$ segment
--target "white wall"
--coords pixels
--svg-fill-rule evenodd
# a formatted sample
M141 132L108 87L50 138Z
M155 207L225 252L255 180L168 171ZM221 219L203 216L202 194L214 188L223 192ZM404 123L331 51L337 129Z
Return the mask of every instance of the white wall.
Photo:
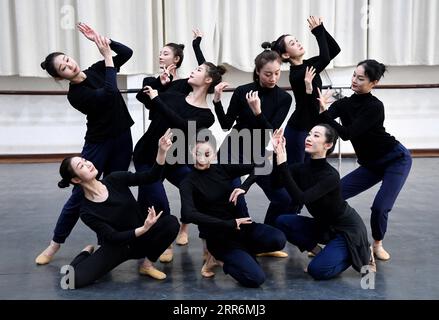
M80 152L85 131L85 117L69 105L65 96L16 96L0 95L0 154L39 154ZM384 102L386 109L386 129L410 149L430 148L439 149L439 89L408 89L404 90L375 90L374 94ZM439 83L439 67L392 67L381 83L389 84ZM51 79L44 78L0 77L0 90L60 90L67 89L67 83L57 83ZM141 104L137 102L134 94L129 94L126 99L131 115L136 123L132 128L134 143L140 138L144 129L148 124L147 117ZM328 69L333 85L348 85L353 68ZM234 87L251 81L252 74L241 72L235 69L230 68L225 78ZM137 76L119 77L119 88L140 88L143 75ZM353 152L350 142L342 142L342 152ZM216 122L212 129L220 138L225 135ZM288 86L288 73L284 72L281 79L280 86ZM227 106L231 94L226 94L223 105ZM344 90L343 95L351 95L349 90ZM329 83L322 74L325 84ZM294 110L294 103L290 111Z

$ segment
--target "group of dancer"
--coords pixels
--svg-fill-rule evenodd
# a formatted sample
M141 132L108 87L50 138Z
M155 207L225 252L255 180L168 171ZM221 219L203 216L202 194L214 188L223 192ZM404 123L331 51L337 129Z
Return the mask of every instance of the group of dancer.
M159 59L162 73L157 77L146 77L136 98L149 110L150 126L133 149L130 128L134 123L117 86L116 75L120 68L132 55L132 50L113 40L100 35L86 24L78 23L78 30L96 45L104 59L82 71L72 57L60 52L50 53L41 65L52 77L70 81L68 100L73 107L87 116L87 129L82 155L65 158L60 167L60 187L73 186L72 194L61 211L50 244L36 259L37 265L49 264L80 218L97 235L99 248L88 245L71 263L75 270L75 288L91 284L128 259L143 259L138 272L160 280L167 276L153 265L154 261L169 262L173 260L173 243L188 245L188 223L197 224L204 245L202 277L212 277L218 265L244 287L259 287L267 277L255 257L262 255L285 257L289 255L283 249L287 241L313 257L307 268L308 274L317 280L333 278L351 266L359 272L364 265L375 269L374 257L389 261L390 255L382 244L387 227L388 215L410 171L411 157L407 149L384 129L384 104L370 93L386 70L384 65L374 60L366 60L359 62L352 76L353 95L334 102L328 109L329 95L321 93L322 81L319 75L340 52L338 44L325 29L321 18L309 16L308 25L319 46L319 55L305 60L305 50L296 38L288 34L280 36L276 41L263 43L264 50L256 57L253 81L235 88L226 113L221 102L224 89L229 85L221 80L226 68L206 61L200 48L202 33L194 29L193 47L198 64L188 78L180 79L177 71L184 59L184 45L169 43L162 48ZM325 159L335 148L338 137L352 142L360 166L341 179L338 173ZM345 201L382 181L371 208L371 225L373 244L369 244L366 226L356 211ZM255 182L270 201L263 224L251 219L244 196ZM172 129L177 129L185 135L188 150L181 161L171 164L165 160L173 144ZM165 178L179 189L181 201L181 225L172 214L164 186ZM289 78L296 106L285 128L281 128L292 104L292 97L278 85L282 63L290 63ZM231 131L219 148L209 129L216 120L207 102L208 93L213 93L214 112L222 128ZM246 130L252 140L234 147L233 140ZM188 129L189 120L196 124L197 134L193 138ZM261 173L259 169L272 160L273 171ZM130 191L129 186L138 186L137 201ZM132 158L137 173L127 172ZM270 142L274 150L273 158L266 148ZM312 217L301 214L304 205ZM253 133L259 130L263 133L259 138Z

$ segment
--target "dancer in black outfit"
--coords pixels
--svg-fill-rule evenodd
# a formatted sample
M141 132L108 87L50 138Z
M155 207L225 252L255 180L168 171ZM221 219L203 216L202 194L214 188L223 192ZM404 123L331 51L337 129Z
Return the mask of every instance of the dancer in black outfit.
M276 52L268 49L259 54L255 59L254 81L236 88L231 98L229 106L225 114L221 101L222 90L229 84L223 82L216 87L214 98L215 111L222 128L226 130L235 129L226 138L220 150L220 162L224 157L228 161L234 160L238 163L258 163L257 158L265 159L265 147L269 140L268 135L269 131L280 128L288 113L292 100L291 96L284 90L277 86L280 76L281 58ZM291 200L285 189L273 189L269 177L265 176L258 176L257 183L263 190L270 202L265 218L265 223L272 225L277 215L286 211ZM252 135L255 129L262 129L263 135L257 149L254 142L247 142L251 154L245 154L245 146L240 142L238 150L232 150L232 142L239 132L248 130ZM246 205L243 198L239 204L243 212L247 211ZM236 188L241 182L237 178L233 183ZM265 49L269 48L270 43L262 43ZM227 157L222 154L227 152Z
M73 107L87 116L87 128L84 147L81 153L82 157L91 160L98 170L98 176L102 174L105 176L114 171L127 171L132 155L132 141L130 127L134 124L123 98L117 87L116 74L120 68L132 55L132 49L102 36L85 24L80 23L77 28L86 38L94 42L105 59L94 64L82 72L72 57L59 52L50 53L41 65L51 76L57 79L64 79L70 81L68 100ZM63 207L54 231L54 235L49 247L42 252L36 259L36 263L41 265L49 263L71 232L79 217L79 206L84 194L79 187L75 187L70 198ZM111 50L118 54L112 58Z
M188 83L189 78L179 79L178 77L177 70L182 64L184 57L184 44L169 43L164 46L160 52L159 61L162 72L159 77L144 77L142 87L143 88L151 87L161 93L175 91L187 95L193 90L192 86ZM198 65L202 65L206 61L200 47L200 45L203 35L199 29L194 29L193 34L194 38L192 44ZM170 174L165 174L164 178L168 178L174 185L178 186L185 174L189 172L189 168L185 166L180 166L179 170ZM175 243L179 245L184 245L188 244L188 224L182 223ZM160 205L160 203L145 203L142 197L143 191L140 195L141 198L139 202L143 205ZM136 98L143 103L144 100L144 94L140 91ZM166 206L166 196L162 194L160 197L161 204ZM148 119L152 120L154 116L154 112L150 110ZM169 258L162 257L161 260L168 260Z
M339 54L340 50L339 46L333 38L325 29L321 18L310 16L307 20L311 31L316 38L319 49L319 55L308 59L303 59L305 50L296 38L287 34L280 36L276 41L272 43L272 49L278 52L281 56L284 62L290 63L289 81L294 94L296 106L295 110L288 121L287 125L285 129L286 145L288 156L288 163L304 163L306 155L304 144L305 139L310 129L317 124L319 115L318 93L317 89L322 89L322 82L320 74L332 60ZM312 80L311 85L305 85L303 81L307 67L314 71L316 75ZM311 94L314 98L309 100L309 90L311 90Z
M334 150L337 137L336 131L327 124L321 124L313 127L305 141L305 150L312 157L308 163L287 165L287 159L286 144L282 128L273 135L276 157L277 167L274 175L276 182L286 188L298 205L304 204L313 218L289 214L279 216L276 220L276 226L283 231L289 242L299 247L301 251L308 250L316 255L308 266L307 271L314 279L321 280L333 278L351 266L360 273L363 266L368 266L371 261L371 253L368 240L366 227L358 213L343 200L341 196L339 173L326 160L326 156ZM318 243L326 244L323 250L319 247ZM371 270L376 270L372 261Z
M151 122L147 131L137 143L134 152L134 164L137 172L150 170L154 162L151 152L151 146L156 145L158 138L164 133L167 128L177 128L183 131L188 142L188 120L196 124L196 129L209 128L215 121L214 115L209 108L206 99L208 92L213 92L214 86L220 82L225 70L224 66L216 66L209 62L205 62L192 72L187 82L192 87L193 91L189 96L176 91L164 92L160 93L148 86L144 91L138 93L137 98L150 110ZM138 202L142 209L151 206L164 211L164 215L171 214L168 200L162 180L151 184L139 186ZM166 165L163 176L178 188L181 182L190 169L187 165L186 153L180 162L172 165ZM171 248L160 258L160 262L170 262L173 256ZM185 244L187 240L187 231Z
M81 204L81 220L97 234L100 247L97 251L93 253L93 247L88 246L69 264L74 268L75 288L80 288L88 285L97 280L120 264L130 259L146 258L138 271L142 274L146 274L158 279L163 279L167 276L153 267L150 261L155 261L159 256L172 242L176 237L179 227L177 219L170 215L160 217L162 213L156 214L153 207L148 209L148 216L140 208L128 187L159 180L165 163L166 153L172 144L169 129L160 140L155 166L148 172L137 173L125 172L113 172L101 180L97 180L97 171L92 162L80 157L68 157L62 163L60 169L62 179L59 184L60 187L65 187L71 184L79 185L84 191L85 196Z
M165 45L160 52L159 60L161 71L160 77L145 77L143 80L142 88L149 86L161 92L168 91L175 91L187 94L192 91L192 87L188 83L188 78L182 79L178 77L177 70L182 64L184 57L184 44L177 44L172 42ZM193 34L194 38L192 44L198 65L202 65L206 60L201 50L200 45L203 35L198 29L194 29Z
M381 260L390 260L390 255L384 248L382 242L387 229L388 216L409 174L412 163L410 152L398 141L386 131L383 125L385 116L383 103L370 93L386 71L386 67L375 60L364 60L357 65L352 78L352 85L353 95L335 102L326 110L328 95L320 96L321 108L321 120L329 124L335 128L343 140L351 140L353 147L358 158L359 167L341 179L343 199L348 199L370 188L382 180L380 188L376 195L371 208L371 228L374 241L373 248L375 256ZM341 118L341 125L333 119Z
M230 275L242 285L248 287L259 287L265 280L265 274L254 256L259 253L281 250L285 245L286 240L281 231L268 225L253 222L250 217L242 217L236 207L237 196L246 192L253 179L249 178L237 189L233 190L232 179L254 172L254 165L211 164L216 157L216 145L212 143L213 139L209 139L209 143L203 140L197 142L194 148L194 169L183 181L180 188L182 218L187 222L197 224L202 235L206 240L208 250L213 256L208 256L202 270L202 276L207 277L213 276L214 259L221 261L225 273Z

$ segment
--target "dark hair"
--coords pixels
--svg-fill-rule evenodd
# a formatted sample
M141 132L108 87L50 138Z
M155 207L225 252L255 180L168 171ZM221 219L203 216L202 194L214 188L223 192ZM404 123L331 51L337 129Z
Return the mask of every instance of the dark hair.
M71 164L72 160L75 156L72 156L65 158L62 162L60 166L59 172L62 178L58 183L58 187L61 188L65 188L70 186L70 184L74 184L71 181L72 178L76 177L76 175Z
M183 44L169 43L164 46L166 46L171 48L175 56L177 56L180 58L176 65L176 66L178 69L181 65L183 61L184 57L184 51L185 45Z
M207 68L207 75L212 78L212 82L209 87L208 89L208 93L213 93L214 91L215 86L221 82L222 80L222 75L226 73L226 69L223 65L219 65L217 66L210 62L205 62L203 63Z
M55 78L61 77L60 76L55 67L54 60L57 56L62 55L64 55L64 53L60 52L51 52L40 65L42 69L47 71L48 74Z
M255 68L253 72L253 79L256 83L259 79L259 77L257 74L268 62L277 61L282 64L282 62L281 58L277 52L270 49L271 47L270 43L264 41L261 45L264 50L264 51L257 55L254 61L255 65Z
M336 130L331 126L329 124L321 123L319 124L315 125L318 126L320 126L325 128L325 133L326 143L331 143L333 144L331 148L327 150L326 156L330 155L334 150L338 139L338 134Z
M288 58L284 59L282 58L282 54L287 52L286 51L285 37L290 35L288 34L283 34L275 41L271 42L270 46L272 50L277 52L281 57L283 62L289 62L289 60Z
M215 152L216 152L217 144L216 139L211 130L207 129L208 128L204 128L200 130L199 130L196 135L195 143L193 143L193 146L195 146L200 143L207 143L211 146L214 151Z
M373 82L373 81L380 80L383 76L387 69L385 65L373 59L367 59L358 63L356 67L361 66L364 68L365 74L369 79L369 80Z

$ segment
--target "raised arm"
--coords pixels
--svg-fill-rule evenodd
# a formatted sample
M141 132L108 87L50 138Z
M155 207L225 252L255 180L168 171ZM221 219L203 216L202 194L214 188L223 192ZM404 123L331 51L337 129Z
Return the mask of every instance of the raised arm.
M204 56L200 47L201 39L202 41L203 33L198 29L193 29L193 36L194 38L192 42L193 49L195 54L198 65L200 65L207 61L206 60Z
M327 99L319 89L320 115L320 119L324 122L332 126L338 133L341 139L346 140L354 139L367 132L378 124L384 122L384 107L381 101L378 100L371 103L365 108L363 108L349 126L344 126L333 120L340 116L339 108L345 103L349 103L349 99L345 98L335 102L327 109L326 105L327 103Z
M283 185L292 198L299 204L309 204L319 199L337 187L339 178L335 175L329 175L324 178L319 180L316 184L305 190L299 188L292 176L286 161L286 154L285 141L284 139L275 147L277 165L279 170L277 172L278 176L276 179L281 181Z
M113 65L119 72L119 68L131 58L133 51L128 47L122 44L108 38L104 37L100 35L92 28L88 25L81 22L77 24L78 30L89 40L96 43L99 39L103 39L109 46L117 55L113 57L111 57L113 61L114 65ZM105 66L109 66L106 61Z
M235 121L238 116L238 112L240 104L239 98L237 93L238 89L234 91L233 95L232 95L229 107L226 114L224 111L223 104L222 106L221 99L223 91L229 84L226 82L222 82L215 87L214 99L213 101L215 112L222 129L225 130L230 130L235 122Z

